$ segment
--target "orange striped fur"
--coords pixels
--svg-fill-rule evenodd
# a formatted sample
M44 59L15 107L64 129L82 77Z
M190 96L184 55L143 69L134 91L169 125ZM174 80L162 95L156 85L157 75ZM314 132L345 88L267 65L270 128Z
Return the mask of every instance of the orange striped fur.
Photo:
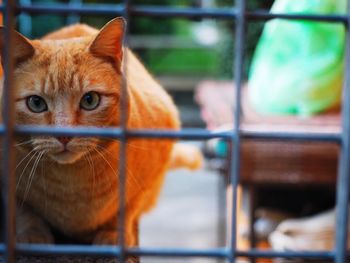
M123 18L116 18L99 31L88 26L79 24L67 27L50 34L39 40L29 40L17 32L14 45L16 65L14 76L15 94L16 123L32 125L81 126L115 127L119 125L121 118L119 108L123 66L126 61L127 74L128 111L127 127L135 129L151 128L178 129L180 125L177 110L171 99L130 50L121 48L125 24ZM54 228L79 241L100 244L116 244L117 236L116 218L120 209L117 195L119 183L119 142L113 139L93 138L65 138L69 141L66 147L57 138L50 136L28 137L19 138L17 149L17 166L16 170L18 207L17 226L17 238L19 242L35 242L50 243L55 241L49 229ZM126 183L126 223L125 234L127 245L132 246L136 244L135 226L141 215L155 204L171 154L174 141L155 139L134 139L127 142ZM101 97L99 106L93 110L84 110L80 105L83 95L90 91L96 91ZM28 107L28 97L33 95L41 96L47 104L47 110L40 113L31 112ZM3 47L3 30L1 30L0 48Z

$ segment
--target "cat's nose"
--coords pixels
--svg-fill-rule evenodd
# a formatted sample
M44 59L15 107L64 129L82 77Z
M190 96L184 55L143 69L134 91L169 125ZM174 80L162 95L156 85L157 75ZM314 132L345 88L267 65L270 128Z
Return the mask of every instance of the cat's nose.
M57 137L57 140L63 144L63 145L67 145L71 140L73 138L69 137Z

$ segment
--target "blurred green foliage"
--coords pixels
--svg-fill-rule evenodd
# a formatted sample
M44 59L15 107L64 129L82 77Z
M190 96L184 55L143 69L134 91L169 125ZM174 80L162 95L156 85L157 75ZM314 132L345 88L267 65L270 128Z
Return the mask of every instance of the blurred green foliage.
M233 62L234 38L234 21L223 20L225 21L214 21L220 34L220 41L210 48L198 45L198 47L185 49L181 48L143 49L137 50L138 55L142 58L152 72L161 75L187 75L226 79L233 78L233 72L232 68ZM129 33L136 35L146 35L159 36L159 42L165 36L175 36L192 43L194 42L193 30L193 26L198 25L202 20L170 19L163 19L140 17L132 17L129 27ZM31 37L37 38L49 32L57 29L63 26L67 23L67 16L41 15L37 15L32 18L33 29ZM247 30L245 73L247 70L251 56L261 32L263 23L250 23ZM199 5L200 0L133 0L133 4L194 7ZM98 28L114 17L100 16L81 16L81 22L94 26ZM247 7L249 10L264 9L268 9L274 0L250 0ZM234 0L215 0L216 5L223 8L232 8ZM99 0L85 0L84 3L112 4L121 3L121 1L111 0L97 1ZM68 3L68 0L32 0L33 3L43 3L47 4L56 3Z

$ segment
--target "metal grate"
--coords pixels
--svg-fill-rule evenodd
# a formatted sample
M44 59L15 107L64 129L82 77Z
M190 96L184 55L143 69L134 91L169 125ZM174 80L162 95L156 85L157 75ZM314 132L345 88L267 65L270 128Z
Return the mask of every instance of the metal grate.
M79 0L69 5L61 4L44 5L40 4L25 4L27 1L21 1L22 4L16 6L14 0L8 0L0 9L4 13L6 26L5 33L6 41L4 57L5 84L4 89L4 122L0 129L0 133L4 138L4 148L7 153L3 162L4 176L5 243L0 245L0 253L4 255L6 262L15 262L15 255L80 255L117 257L122 263L127 256L179 257L199 257L227 259L230 263L235 262L237 257L260 258L272 258L279 257L333 260L337 263L345 263L347 256L346 252L350 162L350 37L347 33L345 68L345 82L343 91L342 124L342 132L338 134L293 133L283 132L276 133L268 132L245 132L240 127L241 105L241 92L246 23L250 20L261 20L265 21L275 18L294 20L300 19L314 21L326 21L332 23L343 23L347 29L350 23L350 3L346 15L312 15L290 14L271 14L267 12L256 11L250 12L246 11L246 0L236 0L236 5L231 8L184 8L132 5L130 1L124 0L123 4L107 5L98 4L92 5L83 5ZM72 20L76 20L78 16L83 14L94 15L122 15L127 18L133 16L193 18L209 18L234 20L236 27L236 42L234 68L236 79L236 101L234 130L227 132L212 132L201 129L184 129L180 131L127 130L125 124L126 84L124 79L121 108L124 117L120 128L86 128L82 127L72 128L38 127L18 126L14 125L14 116L12 84L13 63L11 59L12 53L12 36L11 29L14 23L14 16L19 13L36 14L69 14ZM98 246L58 245L52 246L15 244L15 194L14 160L13 139L16 134L30 134L35 135L100 136L118 138L124 147L121 147L120 158L125 161L125 144L128 138L142 137L147 138L179 138L189 140L200 140L212 138L223 138L233 143L230 176L230 183L233 190L230 197L234 202L231 208L230 241L226 247L213 249L151 248L128 248L124 246L124 236L119 237L122 245L117 247L113 246ZM236 192L239 175L240 155L240 139L271 139L313 141L330 141L341 145L341 157L339 161L339 171L337 185L337 207L336 244L334 251L322 252L284 252L251 250L247 251L238 251L236 245L236 218L235 213L237 204ZM123 160L120 168L121 186L125 184L124 173L125 169ZM124 221L124 209L123 208L119 219L119 227L123 229ZM119 192L122 209L124 206L124 188Z

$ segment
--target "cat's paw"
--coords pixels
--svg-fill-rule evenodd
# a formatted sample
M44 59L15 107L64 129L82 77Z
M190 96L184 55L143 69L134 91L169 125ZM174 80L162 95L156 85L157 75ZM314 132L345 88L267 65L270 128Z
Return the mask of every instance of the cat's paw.
M118 231L108 230L102 230L98 232L97 233L95 237L94 236L93 244L100 245L118 245L119 243ZM134 246L135 244L135 240L132 235L127 235L126 233L125 238L125 245L128 246Z
M16 239L17 243L37 244L54 244L54 238L51 232L45 231L37 231L29 230L31 231L26 231L16 235Z
M93 244L98 245L117 245L119 240L117 231L109 230L100 230L102 231L98 231L93 240Z

